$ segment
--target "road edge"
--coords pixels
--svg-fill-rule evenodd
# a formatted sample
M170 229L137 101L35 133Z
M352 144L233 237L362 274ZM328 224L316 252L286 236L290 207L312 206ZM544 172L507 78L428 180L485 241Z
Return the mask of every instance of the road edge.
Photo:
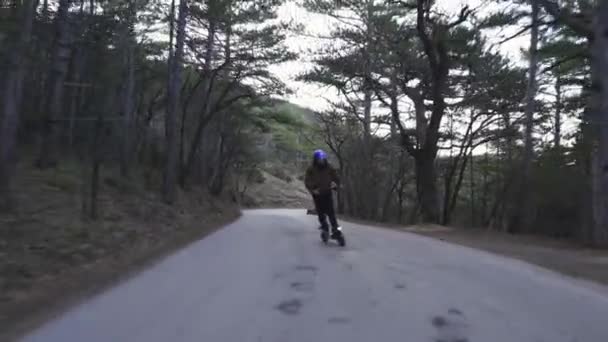
M345 217L342 217L341 220L348 223L365 227L378 228L406 234L413 234L417 236L438 241L454 246L485 253L505 259L521 263L540 271L549 273L555 276L570 278L568 279L575 281L595 290L608 294L608 281L603 281L594 277L552 266L537 260L519 255L514 253L510 254L475 244L474 242L464 243L460 240L447 238L443 236L438 236L433 232L425 232L424 230L408 229L409 226L401 226L394 224L382 224ZM443 227L449 230L449 227ZM544 247L538 245L536 247Z

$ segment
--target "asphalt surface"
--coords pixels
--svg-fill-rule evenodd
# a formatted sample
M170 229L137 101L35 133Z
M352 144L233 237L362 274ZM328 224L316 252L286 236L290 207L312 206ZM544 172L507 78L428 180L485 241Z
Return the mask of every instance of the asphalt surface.
M150 342L163 341L212 342L216 341L253 342L371 341L490 342L546 341L551 342L608 342L608 290L603 287L565 277L521 262L419 236L384 229L344 224L348 246L324 245L320 242L314 217L305 215L303 210L261 210L246 212L239 221L178 252L131 279L79 306L27 336L24 341Z

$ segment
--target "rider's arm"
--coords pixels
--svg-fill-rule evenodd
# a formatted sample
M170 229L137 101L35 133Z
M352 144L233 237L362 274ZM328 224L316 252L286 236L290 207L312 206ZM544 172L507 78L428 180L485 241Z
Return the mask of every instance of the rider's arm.
M336 169L332 167L330 170L331 181L332 180L338 187L340 184L340 180Z

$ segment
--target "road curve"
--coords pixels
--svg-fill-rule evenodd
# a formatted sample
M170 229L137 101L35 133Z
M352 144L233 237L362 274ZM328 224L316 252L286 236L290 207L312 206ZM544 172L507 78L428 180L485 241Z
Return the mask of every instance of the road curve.
M415 235L345 223L347 247L325 246L319 240L314 217L304 215L304 211L282 210L246 211L240 220L178 252L133 278L77 307L22 339L29 342L64 342L68 341L109 342L203 341L264 342L361 341L504 342L608 342L608 289L572 279L521 262Z

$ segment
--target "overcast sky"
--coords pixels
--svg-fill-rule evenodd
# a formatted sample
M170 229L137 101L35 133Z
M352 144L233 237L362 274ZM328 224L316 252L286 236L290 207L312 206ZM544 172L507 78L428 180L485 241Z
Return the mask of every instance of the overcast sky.
M317 47L322 44L320 40L311 37L293 34L287 41L288 46L294 51L302 55L299 60L281 64L272 67L272 71L285 82L286 82L295 93L287 97L286 99L299 105L319 110L327 107L327 103L324 98L336 99L335 90L295 81L294 77L312 66L307 62L306 49ZM279 8L279 16L281 20L290 21L304 25L306 32L310 35L324 35L330 31L331 23L330 19L322 15L310 13L292 2L288 2ZM465 3L472 8L478 8L482 11L490 10L493 5L487 5L488 1L480 0L438 0L437 5L447 12L457 13ZM502 45L499 50L514 60L519 60L521 48L527 47L527 38L525 36ZM497 32L495 41L499 41L501 33Z

